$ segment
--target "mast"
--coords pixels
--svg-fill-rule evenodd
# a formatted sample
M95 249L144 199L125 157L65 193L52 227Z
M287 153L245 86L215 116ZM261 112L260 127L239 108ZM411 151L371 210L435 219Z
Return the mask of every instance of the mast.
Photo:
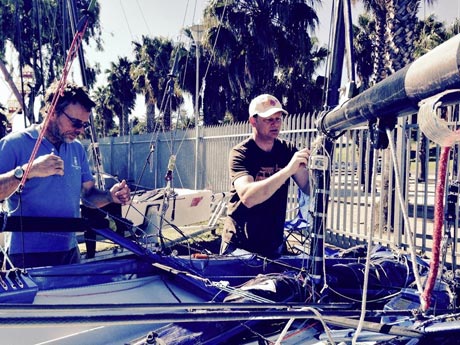
M323 134L321 134L311 148L310 167L314 181L313 202L313 215L312 241L310 249L311 264L310 275L313 288L318 292L325 278L323 274L324 257L323 256L323 248L325 239L326 219L329 199L331 163L330 159L333 155L334 144L333 139ZM329 44L332 46L326 73L325 101L324 108L328 110L336 106L339 102L340 95L339 91L342 79L342 72L344 64L345 54L345 47L347 47L348 57L348 78L354 78L353 65L351 22L350 0L339 0L333 3L332 16L331 38ZM347 92L353 92L349 85L354 85L354 80L351 80L346 88Z
M94 124L94 117L92 111L90 114L90 124L89 129L90 133L92 156L93 161L96 172L96 183L97 187L101 189L105 189L105 184L103 176L103 171L104 173L101 157L99 146ZM70 22L73 36L77 30L77 18L76 11L75 0L67 0ZM88 88L88 83L86 73L86 67L83 48L79 44L78 51L78 56L80 69L82 80L83 85ZM65 3L65 0L62 2Z

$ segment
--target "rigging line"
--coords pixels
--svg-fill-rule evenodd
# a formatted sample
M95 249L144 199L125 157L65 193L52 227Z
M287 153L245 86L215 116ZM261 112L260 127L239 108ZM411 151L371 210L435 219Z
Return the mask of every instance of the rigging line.
M62 47L62 52L63 56L66 56L66 50L68 46L68 38L66 34L66 29L68 26L68 24L66 12L68 11L67 7L67 3L66 0L62 0Z
M19 101L21 107L24 114L24 123L25 127L27 127L26 122L29 116L28 117L28 112L27 108L25 104L24 96L23 81L22 71L23 65L22 42L22 30L21 21L19 18L19 6L16 6L15 11L16 25L17 47L19 55L19 71L22 89L21 92L20 97L18 97L18 103Z
M45 81L44 74L43 60L42 45L42 34L41 17L42 19L39 3L38 5L38 0L35 0L34 3L37 25L38 45L38 50L40 65L40 69L42 81L42 85L41 86L43 89L43 94L45 89L44 79Z
M168 80L166 85L166 89L163 95L159 110L161 116L162 112L164 117L164 108L171 103L171 98L170 91L173 92L171 84L174 79L174 75L175 67L177 60L177 54L170 74L170 79ZM151 137L150 143L150 147L154 149L154 142L158 142L159 132L161 131L165 134L164 125L155 121L155 127ZM172 145L173 144L169 145L169 140L165 143L167 143L170 154L173 154L173 150ZM150 149L149 156L151 155L153 149ZM185 132L182 141L182 143L185 139ZM143 174L140 175L139 182L142 177ZM172 112L170 108L170 115ZM176 124L176 131L178 129ZM178 54L178 51L175 53Z
M372 241L372 230L368 228L367 248L365 269L364 273L363 290L362 294L361 311L360 316L357 327L352 339L352 344L355 345L358 338L364 325L367 301L367 296L369 280L370 264L371 255L372 251L371 245ZM375 195L376 173L377 160L377 156L374 152L372 168L373 170L371 184L371 201L372 205L371 209L374 209ZM374 212L371 212L371 222L374 218Z
M182 21L182 28L185 28L186 19L188 11L190 0L188 0L186 6L184 14ZM181 32L179 35L178 42L178 46L182 45L184 44L183 40L185 36L183 33L184 33L184 30L181 30ZM187 49L187 57L185 60L186 63L185 70L187 70L188 62L188 57L190 53ZM185 79L186 73L184 73L184 79L180 85L180 86L182 90L185 83Z
M46 22L50 23L50 26L41 29L40 35L44 30L44 35L50 38L50 42L59 41L59 33L56 28L57 24L57 12L58 10L56 6L54 16L51 10L51 6L48 2L44 2L39 8L42 8L42 17L46 17ZM46 81L45 75L48 75L51 68L51 66L46 66L42 63L41 67L42 71L43 81L43 91L45 88L45 79ZM41 47L40 45L40 54L42 54Z
M183 19L182 22L182 28L186 27L185 26L186 18L187 14L190 1L191 0L188 0L186 6ZM181 34L179 37L179 43L183 43L181 41L181 39L185 36Z
M139 0L136 0L136 3L144 23L147 29L147 31L149 34L149 36L152 36L149 26L144 15L144 13L139 3Z
M155 128L152 134L152 136L150 142L150 147L154 147L153 143L158 141L159 133L161 131L165 134L164 127L156 123L155 124ZM160 115L163 111L164 114L163 106L165 101L165 95L167 94L168 90L166 90L161 103L160 108ZM187 2L186 8L183 19L183 26L185 26L186 17L188 10L189 4L189 0ZM176 151L178 152L184 141L187 133L185 130L184 133L179 145L179 149ZM168 141L167 143L171 155L172 153L173 155L173 150L172 143L170 146ZM126 16L122 5L121 5L121 0L120 0L120 4L122 7L124 16L126 21ZM142 175L139 178L139 182L142 177ZM195 10L197 5L195 2ZM178 128L176 124L176 132ZM183 85L186 83L184 82L181 84ZM173 69L174 71L174 67L173 65ZM184 73L184 77L185 79L185 75ZM162 62L161 59L160 62ZM152 150L149 151L152 152ZM195 17L195 12L194 15Z
M111 230L94 228L94 231L106 238L133 252L134 254L139 256L148 260L151 265L165 272L173 274L177 276L184 276L203 283L207 286L213 287L219 290L238 295L243 296L249 299L263 303L274 303L274 301L265 298L261 296L258 296L250 292L235 288L222 281L216 282L209 279L182 269L167 265L158 261L158 259L162 257L158 257L152 252L147 250L136 242L130 241L128 246L127 242L128 240Z
M132 40L134 41L134 37L126 15L126 13L122 3L122 0L119 0L120 5L123 15L124 18L127 26Z
M331 72L331 48L333 44L333 37L334 35L333 30L333 26L331 25L328 36L328 40L327 49L329 53L327 54L325 64L325 76L330 76ZM323 90L322 95L322 103L325 110L330 107L328 103L327 105L328 98L329 78L324 78ZM336 0L333 0L332 3L330 16L331 20L331 23L336 20L335 15L335 11L334 9L336 5Z
M195 22L197 7L198 0L195 0L195 4L193 10L192 22Z
M187 53L185 61L185 66L184 71L187 71L188 67L188 64L190 53L191 55L190 51L187 50ZM181 80L180 85L181 89L183 89L184 84L185 86L185 81L187 73L184 72L183 75L182 82Z
M321 142L322 150L327 159L327 166L330 167L332 166L332 158L324 144L324 140L327 140L327 138L323 138ZM323 241L322 254L323 265L322 266L323 277L326 277L326 260L325 262L326 254L326 241ZM323 226L324 231L326 231L327 227L326 221L327 222L326 216L322 221L323 223L322 228ZM323 204L326 204L327 200L327 194L323 192ZM328 279L324 279L324 285L323 289L327 287L328 287L327 280ZM323 190L326 190L326 181L323 181L323 187L322 185ZM312 176L311 172L309 176ZM325 236L325 232L323 235ZM310 189L313 190L315 189Z
M93 203L88 200L83 198L82 201L86 204L90 206L106 217L118 222L124 225L129 228L130 227L136 230L139 230L143 232L139 227L133 224L128 220L124 217L119 217L101 208L99 208ZM134 209L140 213L137 209L133 206L133 210ZM145 217L144 215L144 219L147 219L146 215Z
M186 19L188 11L190 0L188 0L186 6L182 22L182 28L185 28ZM179 35L179 39L178 41L179 45L184 43L182 41L184 37L183 30L180 32L183 33ZM188 58L190 53L187 49L187 55L185 61L186 65L185 66L185 71L187 70L188 62ZM183 89L183 87L185 84L185 79L186 73L184 73L184 77L181 83L180 84L181 89Z
M161 104L160 109L160 114L163 113L163 118L165 113L165 109L169 106L169 114L172 115L172 99L174 91L174 82L175 72L177 61L178 51L176 51L176 55L170 75L166 88ZM187 131L184 130L181 140L179 142L179 147L174 151L174 139L179 129L177 125L180 114L179 110L176 115L177 117L176 125L174 130L170 130L170 141L166 141L169 151L171 156L179 152L180 149L185 141ZM165 127L163 122L163 125L160 124L161 129L166 137ZM179 174L176 169L176 173L179 179L181 186L182 184Z
M220 19L219 24L217 31L216 38L212 47L211 52L211 58L208 63L205 73L202 79L202 80L206 80L207 75L209 71L211 64L214 59L215 55L215 47L216 47L220 32L220 31L222 27L222 23L228 4L228 0L225 0L224 8ZM204 84L206 84L203 82L201 87L204 88Z

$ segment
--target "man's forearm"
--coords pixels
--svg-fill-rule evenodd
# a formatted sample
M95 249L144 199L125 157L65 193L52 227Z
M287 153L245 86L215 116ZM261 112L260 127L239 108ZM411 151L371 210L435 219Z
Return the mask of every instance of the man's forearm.
M270 198L291 176L287 168L283 168L268 178L260 181L256 181L249 184L243 196L240 196L245 206L249 208L262 203Z
M21 181L15 177L13 171L8 172L3 174L0 174L0 200L4 200L8 198L12 194L16 191Z
M91 188L91 189L83 194L82 199L83 204L88 207L93 208L97 208L102 207L114 201L113 200L113 199L110 191L106 191L100 190L96 188Z

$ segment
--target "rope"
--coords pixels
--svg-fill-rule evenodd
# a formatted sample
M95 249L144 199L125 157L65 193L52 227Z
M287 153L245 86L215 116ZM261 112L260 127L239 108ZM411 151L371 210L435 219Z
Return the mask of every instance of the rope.
M363 327L365 319L366 312L368 285L369 281L370 263L371 254L372 232L373 231L369 230L368 235L368 242L365 268L363 286L362 300L360 317L358 323L358 325L352 339L352 345L356 344L356 342ZM372 188L371 193L372 206L371 209L373 209L375 197L375 182L376 176L375 170L372 174L372 179L371 184ZM374 170L376 169L377 155L373 154L373 162L372 166ZM373 222L374 214L372 211L371 218L371 222Z
M392 156L393 162L395 166L395 177L396 189L401 208L403 214L404 224L407 229L410 236L413 240L409 242L409 246L412 262L414 276L418 292L421 294L423 290L421 279L418 272L417 263L417 256L415 246L415 236L413 233L409 218L407 211L406 203L404 197L402 193L401 180L400 172L397 160L394 139L389 129L387 129L387 136L389 140L389 145Z
M47 111L47 115L44 120L42 127L36 142L30 157L22 179L18 187L18 191L21 192L26 182L39 148L43 139L51 117L54 114L57 103L61 95L64 91L67 78L74 60L78 52L79 47L81 43L88 24L89 16L87 13L82 19L79 24L68 53L63 70L63 74L59 82L57 89L50 104L49 110ZM95 0L92 0L87 11L91 10L95 4Z
M317 318L321 323L323 327L330 344L333 345L335 344L331 333L329 328L326 323L326 322L321 314L314 308L308 307L304 307L306 308L301 308L300 311L311 311ZM297 318L291 318L285 326L283 330L275 343L275 345L279 345L283 344L281 342L285 336L288 330L292 324L296 319Z
M438 181L436 187L435 197L434 214L433 244L432 255L429 272L425 288L421 297L422 301L422 310L427 311L430 307L432 291L433 291L438 274L440 258L440 247L442 235L442 230L444 219L444 207L443 202L444 198L447 164L449 159L450 147L443 147L441 153L438 170Z

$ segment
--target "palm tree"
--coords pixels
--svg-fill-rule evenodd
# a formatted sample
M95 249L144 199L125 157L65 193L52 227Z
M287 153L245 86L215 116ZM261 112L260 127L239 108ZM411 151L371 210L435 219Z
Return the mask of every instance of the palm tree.
M115 115L113 111L114 105L115 100L113 95L110 91L108 86L100 86L93 92L93 97L96 104L95 109L95 126L96 130L100 137L105 137L110 136L111 132L115 126L114 117Z
M144 35L141 43L133 42L135 58L130 72L136 92L143 94L146 107L146 112L147 132L152 133L155 128L155 108L158 108L163 115L163 125L166 131L170 128L171 124L170 116L171 112L177 109L180 103L182 103L182 98L177 88L174 84L174 76L170 75L173 59L174 61L174 48L171 41L163 38L150 38Z
M112 93L115 99L114 105L112 110L117 114L120 122L120 135L129 135L129 116L133 109L134 109L136 97L133 82L130 75L131 63L126 57L120 57L116 63L112 62L110 69L105 72L108 73L108 85L110 93Z
M196 49L200 49L199 70L199 79L201 82L199 93L199 107L203 114L203 121L205 125L211 125L221 123L225 115L228 107L232 102L227 98L231 87L228 82L230 71L226 70L222 65L215 62L221 59L209 45L211 40L216 39L216 35L218 40L225 39L216 34L218 30L218 27L212 26L207 28L204 38L204 44L198 46L194 43L188 48L181 46L176 47L178 80L180 89L187 92L192 95L196 95ZM182 125L188 127L194 127L194 118L182 119ZM186 28L183 33L189 38L190 42L194 42L190 28Z
M413 61L415 49L414 47L417 19L417 14L421 0L362 0L366 9L371 11L374 16L375 22L374 53L373 59L374 63L374 79L377 82ZM394 188L390 184L390 153L387 148L381 153L385 156L382 174L382 191L381 200L383 212L380 222L385 228L389 223L389 212L388 207L390 197L394 199ZM435 0L426 0L431 4ZM388 227L393 228L392 223Z
M374 66L373 61L373 42L374 42L370 33L375 33L375 22L368 13L359 15L358 20L358 25L354 26L353 30L354 30L353 38L354 54L356 66L357 84L360 90L363 91L369 87L371 83L371 79L373 75L373 70Z
M319 85L313 82L313 74L324 62L327 56L328 52L326 48L317 46L317 38L312 38L311 41L312 44L310 54L304 55L300 55L292 65L286 64L277 68L276 93L284 96L287 100L285 106L288 112L294 113L301 109L307 112L319 109L322 105L322 90Z
M447 29L442 22L437 21L436 16L433 14L426 18L422 21L418 21L415 28L416 36L414 44L414 58L418 58L453 36L454 34Z
M460 19L458 18L456 18L454 22L448 29L448 33L449 37L452 37L460 33Z
M415 45L413 43L416 39L416 26L418 22L417 14L420 6L421 0L387 0L388 15L387 18L387 47L388 57L387 66L392 74L414 60ZM433 4L436 0L426 0L426 4Z
M227 75L226 81L229 92L226 96L228 111L232 113L237 120L247 120L247 105L250 99L260 93L266 92L277 93L278 97L287 99L287 109L297 111L302 104L309 104L308 95L304 93L302 102L294 98L291 87L297 85L312 87L311 75L313 71L315 58L322 55L322 51L315 50L321 53L315 56L311 51L314 44L309 34L316 26L318 19L313 7L303 1L285 0L246 0L230 2L218 0L211 3L205 10L204 18L205 24L209 27L205 42L206 47L214 49L216 63L222 66Z
M387 75L384 62L384 58L386 50L385 43L386 18L387 16L386 0L362 0L362 2L366 11L372 13L374 21L374 30L372 34L373 50L372 49L373 75L371 85L383 80ZM360 0L351 0L355 2Z

